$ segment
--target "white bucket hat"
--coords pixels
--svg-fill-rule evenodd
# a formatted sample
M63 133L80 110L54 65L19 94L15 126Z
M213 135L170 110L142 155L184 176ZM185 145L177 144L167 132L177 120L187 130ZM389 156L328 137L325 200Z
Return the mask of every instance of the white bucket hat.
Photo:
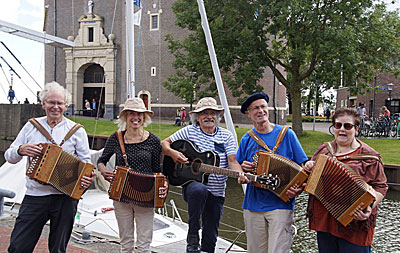
M123 110L120 112L119 117L121 117L124 111L131 111L147 113L148 114L152 117L154 113L153 111L147 109L144 104L143 100L140 98L134 97L136 98L130 98L126 100Z
M194 110L189 113L197 113L207 109L223 112L225 110L222 108L218 107L217 103L215 99L211 97L205 97L201 99L200 99L195 107L195 110Z

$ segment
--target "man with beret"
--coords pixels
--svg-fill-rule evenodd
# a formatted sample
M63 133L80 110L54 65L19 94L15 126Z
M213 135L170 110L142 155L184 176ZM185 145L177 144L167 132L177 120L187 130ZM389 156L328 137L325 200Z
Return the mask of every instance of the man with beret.
M192 124L180 129L169 137L162 141L162 150L164 154L170 156L175 163L185 164L189 163L188 158L182 153L171 148L171 142L181 139L189 140L196 145L199 151L206 151L211 150L217 153L220 159L220 167L227 168L242 172L241 166L236 159L236 145L232 134L227 130L218 126L221 115L224 110L218 106L215 99L210 97L206 97L199 100L194 110L190 112L190 116ZM197 182L190 182L182 187L183 198L188 204L188 210L189 216L188 223L187 248L186 252L198 253L203 252L214 252L218 234L218 229L222 214L225 197L225 190L227 177L222 175L210 174L207 185ZM202 231L201 246L199 240L199 231L202 227Z
M238 180L239 184L248 183L242 207L244 210L244 218L247 241L247 249L249 253L256 253L267 252L271 253L284 252L289 252L293 240L292 235L293 212L295 199L293 198L285 202L272 192L268 190L255 187L247 178L242 175ZM264 141L270 150L273 150L277 138L283 126L274 124L269 121L268 104L269 98L267 94L263 93L254 93L245 100L241 107L241 112L247 115L252 121L254 128L252 129L257 136ZM281 143L275 153L285 157L299 164L307 161L307 157L302 148L294 132L290 128L286 133ZM254 172L255 168L253 161L253 155L259 150L268 151L261 146L247 133L242 137L236 157L245 172Z

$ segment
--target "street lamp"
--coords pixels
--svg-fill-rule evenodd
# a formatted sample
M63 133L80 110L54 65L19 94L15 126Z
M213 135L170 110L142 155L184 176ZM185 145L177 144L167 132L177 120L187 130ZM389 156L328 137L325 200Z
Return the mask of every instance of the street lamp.
M391 104L392 92L394 84L393 83L389 83L387 84L388 88L388 95L389 105L388 103L389 108L388 108L390 112L391 110Z

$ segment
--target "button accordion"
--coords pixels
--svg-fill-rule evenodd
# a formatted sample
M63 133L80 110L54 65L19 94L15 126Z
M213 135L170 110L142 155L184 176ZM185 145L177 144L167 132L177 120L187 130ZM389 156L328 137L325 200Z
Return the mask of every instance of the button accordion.
M357 173L353 171L350 167L334 158L324 155L319 155L316 160L316 163L309 177L305 191L315 196L335 219L345 226L351 222L354 218L354 213L358 210L363 210L375 200L375 191L365 182L361 178Z
M261 185L257 183L254 183L255 186L260 188L267 189L273 192L280 198L284 201L287 202L289 199L287 195L287 190L291 187L296 185L300 186L304 183L308 176L308 175L302 167L293 161L287 158L280 155L263 151L257 151L254 157L254 161L256 166L256 175L267 175L278 178L279 182L278 187L273 187L266 185Z
M83 162L76 156L65 151L63 151L61 147L50 143L41 143L40 146L42 150L40 155L32 159L26 172L26 174L29 178L34 179L41 183L49 184L61 192L75 199L79 200L85 189L81 186L81 178L84 176L90 177L95 165L85 162Z
M162 208L164 205L165 198L159 198L159 188L163 186L165 181L165 177L162 173L146 174L136 172L132 171L128 168L123 166L116 166L114 178L112 183L109 189L109 197L114 200L126 203L131 203L139 206L151 208Z

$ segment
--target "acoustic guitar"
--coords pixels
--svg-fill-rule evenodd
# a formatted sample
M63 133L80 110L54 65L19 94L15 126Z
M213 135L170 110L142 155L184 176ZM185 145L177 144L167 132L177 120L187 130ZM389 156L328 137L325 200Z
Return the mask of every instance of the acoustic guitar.
M188 158L189 163L185 164L175 163L171 157L165 155L163 159L163 173L168 179L170 184L176 186L183 186L193 181L200 182L204 184L208 184L208 178L209 174L215 174L224 175L229 177L238 178L240 174L240 172L219 167L220 158L216 152L212 151L206 151L202 152L197 149L193 143L187 140L178 140L171 143L171 148L180 152ZM248 173L243 174L252 182L256 182L262 185L266 185L272 188L279 186L279 178L265 175L255 175Z

